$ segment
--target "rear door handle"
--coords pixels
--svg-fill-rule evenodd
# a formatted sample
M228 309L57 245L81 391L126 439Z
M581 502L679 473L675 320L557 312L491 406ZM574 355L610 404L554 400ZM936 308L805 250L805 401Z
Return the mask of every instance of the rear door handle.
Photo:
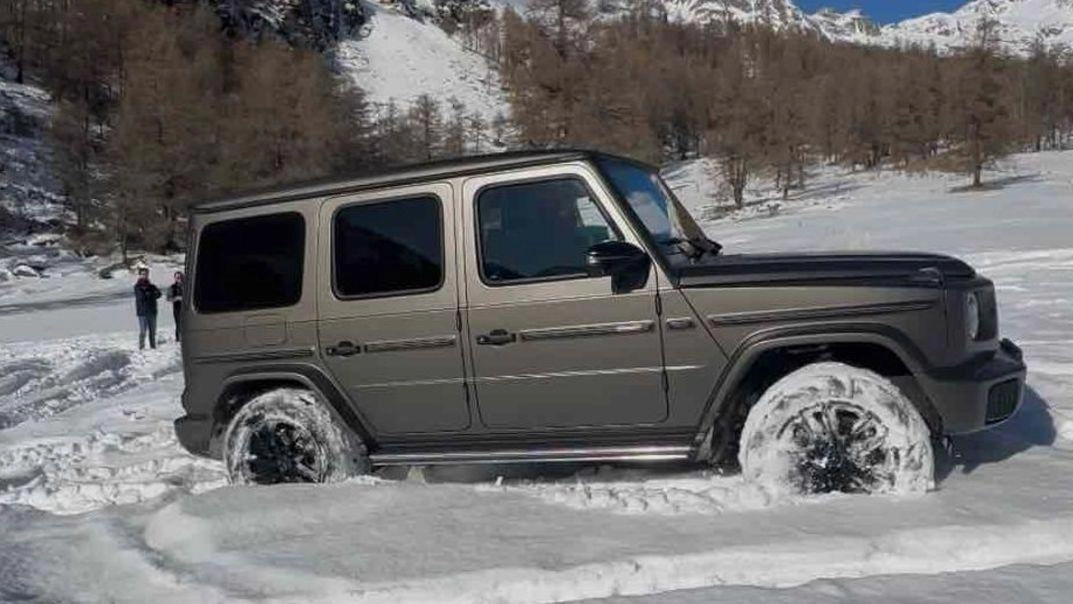
M487 334L477 336L477 343L480 345L485 345L500 346L512 343L516 341L517 335L502 329L496 329Z
M334 356L347 357L352 356L361 352L360 346L356 345L352 342L348 341L342 341L334 345L326 348L326 354L329 356Z

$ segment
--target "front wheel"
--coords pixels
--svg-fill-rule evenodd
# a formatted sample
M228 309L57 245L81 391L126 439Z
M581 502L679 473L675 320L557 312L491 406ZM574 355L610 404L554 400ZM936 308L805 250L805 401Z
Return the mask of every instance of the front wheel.
M268 484L302 482L335 482L368 471L368 460L364 446L359 438L333 418L331 412L316 394L307 390L284 388L266 392L252 399L239 410L230 422L225 438L224 460L231 484Z
M902 494L928 491L934 484L934 463L929 431L919 412L894 384L873 372L838 363L816 363L802 368L782 378L766 391L749 413L741 437L739 459L744 478L776 492L815 493L838 492L880 494Z

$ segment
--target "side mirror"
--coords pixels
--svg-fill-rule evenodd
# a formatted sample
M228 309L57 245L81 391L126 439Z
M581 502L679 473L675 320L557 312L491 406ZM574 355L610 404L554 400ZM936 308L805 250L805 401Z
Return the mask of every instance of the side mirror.
M619 241L606 241L591 246L586 253L587 272L590 277L611 276L614 293L628 292L643 287L647 281L651 265L651 260L645 251L630 243Z

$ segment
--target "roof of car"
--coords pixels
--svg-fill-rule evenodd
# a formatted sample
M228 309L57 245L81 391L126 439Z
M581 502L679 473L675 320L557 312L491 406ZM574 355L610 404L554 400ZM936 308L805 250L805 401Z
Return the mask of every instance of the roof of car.
M622 159L640 164L635 160L591 150L573 149L531 150L482 155L404 165L346 176L338 176L279 185L264 189L237 193L212 201L195 205L191 211L195 213L209 213L328 195L338 194L431 180L439 178L478 174L513 168L547 165L579 160L590 160L600 157Z

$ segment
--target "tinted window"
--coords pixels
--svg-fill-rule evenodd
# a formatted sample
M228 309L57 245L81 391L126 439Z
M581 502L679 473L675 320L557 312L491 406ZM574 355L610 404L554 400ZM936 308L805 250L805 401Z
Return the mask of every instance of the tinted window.
M211 223L203 229L197 251L198 256L195 274L195 304L199 312L207 313L240 311L291 306L301 299L304 255L305 226L303 217L296 213L285 213Z
M439 287L443 277L443 247L440 202L437 198L423 197L349 206L342 209L336 214L334 247L335 263L335 286L337 294L344 297L386 294L395 292L429 290Z
M583 276L586 272L586 252L593 244L618 238L584 185L577 179L554 180L504 186L485 189L477 199L483 276L489 282L507 282L520 280Z

